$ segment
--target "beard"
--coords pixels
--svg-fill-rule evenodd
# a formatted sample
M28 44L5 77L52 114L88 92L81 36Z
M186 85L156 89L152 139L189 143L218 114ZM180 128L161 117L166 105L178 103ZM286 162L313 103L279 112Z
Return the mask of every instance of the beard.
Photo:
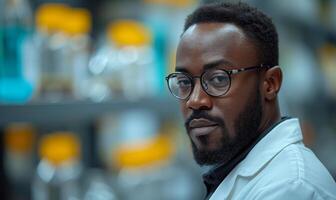
M246 106L243 110L238 116L234 123L235 136L231 138L228 134L228 130L226 125L224 121L220 118L215 118L210 116L203 110L199 110L194 112L190 119L194 118L198 118L202 117L208 119L217 123L221 131L222 135L221 140L219 144L220 146L215 150L202 150L198 149L190 137L193 153L195 161L200 165L224 164L228 162L238 155L251 145L253 141L255 141L260 134L258 131L259 126L261 122L262 110L261 97L260 92L258 88L256 93L246 105ZM203 137L205 138L201 138L201 143L206 144L209 142L207 137Z

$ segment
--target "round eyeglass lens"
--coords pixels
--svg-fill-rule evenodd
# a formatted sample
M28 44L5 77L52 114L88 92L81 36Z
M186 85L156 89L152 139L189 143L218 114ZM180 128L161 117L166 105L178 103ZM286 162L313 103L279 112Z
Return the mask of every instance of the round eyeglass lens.
M186 99L190 95L192 88L192 81L189 77L184 74L180 73L175 73L177 74L171 74L168 79L168 85L171 93L176 97L180 99Z
M203 77L202 78L202 84L204 88L209 95L215 96L219 96L223 95L229 90L230 84L230 77L227 71L221 70L216 69L214 70L210 70L204 73Z

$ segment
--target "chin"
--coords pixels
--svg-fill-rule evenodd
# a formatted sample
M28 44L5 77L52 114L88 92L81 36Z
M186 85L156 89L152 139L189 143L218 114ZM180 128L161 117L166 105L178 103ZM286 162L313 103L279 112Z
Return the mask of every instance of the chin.
M202 166L203 165L211 165L216 164L222 161L224 157L226 157L221 150L221 148L216 145L200 145L198 148L192 141L192 147L194 159L196 162L198 164Z
M205 144L201 144L197 146L196 147L198 152L203 152L207 154L208 154L212 152L216 152L220 149L219 145L215 144L211 144L203 145Z

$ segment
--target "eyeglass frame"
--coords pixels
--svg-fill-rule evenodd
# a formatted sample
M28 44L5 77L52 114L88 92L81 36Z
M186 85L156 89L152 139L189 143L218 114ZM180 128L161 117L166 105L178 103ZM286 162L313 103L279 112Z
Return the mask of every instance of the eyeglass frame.
M231 75L237 74L241 72L264 68L268 69L274 67L269 65L260 64L260 65L253 66L236 69L229 70L225 69L220 69L216 68L214 69L220 70L226 72L229 76L229 85L227 90L222 94L217 96L215 95L209 94L205 88L202 82L202 79L203 75L208 71L204 71L200 76L191 76L190 74L183 72L176 72L172 73L165 77L166 81L167 81L167 85L170 92L173 96L180 100L187 100L190 96L192 93L195 86L195 82L194 80L195 78L199 78L201 82L201 86L204 92L208 95L212 97L219 97L223 96L230 90L231 86ZM172 75L176 75L174 74L182 74L186 76L192 80L192 85L191 90L188 96L184 98L181 98L175 95L174 94L171 90L171 89L169 85L169 79Z

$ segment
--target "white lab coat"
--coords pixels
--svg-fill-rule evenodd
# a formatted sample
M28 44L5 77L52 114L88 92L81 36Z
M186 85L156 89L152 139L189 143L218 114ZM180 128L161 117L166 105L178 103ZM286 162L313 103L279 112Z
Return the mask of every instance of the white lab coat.
M236 200L240 199L253 200L312 200L320 200L336 200L336 184L332 177L312 151L305 147L302 141L302 135L298 119L293 118L284 121L272 129L263 139L259 141L249 153L246 158L237 165L221 183L211 197L210 200L223 200L229 199ZM336 157L332 157L329 159L336 159Z

